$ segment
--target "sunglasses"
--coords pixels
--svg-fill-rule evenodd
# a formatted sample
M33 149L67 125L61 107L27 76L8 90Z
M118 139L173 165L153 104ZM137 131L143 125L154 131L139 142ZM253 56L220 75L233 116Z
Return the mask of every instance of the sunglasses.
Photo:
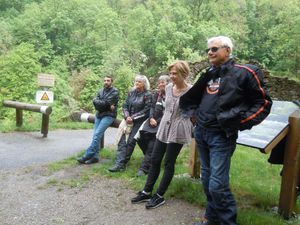
M219 47L213 47L206 49L207 54L209 51L210 51L214 53L216 52L221 48L228 48L228 46L221 46Z

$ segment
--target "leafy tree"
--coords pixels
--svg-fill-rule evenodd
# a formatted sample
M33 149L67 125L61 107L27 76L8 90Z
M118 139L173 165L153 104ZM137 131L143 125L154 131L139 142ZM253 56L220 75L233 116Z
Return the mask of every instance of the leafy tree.
M271 3L277 8L277 12L275 17L276 25L270 27L269 32L268 31L270 41L267 47L270 49L272 57L269 64L276 70L281 71L287 71L291 73L296 76L297 72L300 79L300 68L299 64L300 60L300 38L300 5L299 1L292 0L287 3L280 1L275 1Z
M4 54L5 53L10 49L13 44L13 36L11 32L11 28L9 24L4 21L0 21L0 55Z
M42 0L0 0L0 18L1 16L5 17L9 17L11 18L18 15L18 13L22 12L24 9L26 4L28 4L32 2L39 2Z
M93 112L95 111L94 108L92 101L96 96L96 95L101 88L103 87L103 82L101 76L94 73L90 71L85 71L87 72L83 72L86 74L86 78L84 81L84 86L80 93L80 108L81 108L89 112Z
M134 86L134 80L136 73L128 66L124 64L115 71L115 85L118 89L120 93L119 110L119 112L121 108L123 103L126 98L128 93Z
M22 43L13 50L4 55L0 56L0 103L4 100L14 100L24 102L35 102L35 94L38 88L37 83L37 75L41 70L41 66L39 63L39 58L38 54L34 51L34 47L30 44ZM1 118L4 118L6 116L7 110L3 108L0 109Z
M107 74L115 76L116 86L121 90L121 100L124 100L132 84L135 74L140 73L147 75L151 79L166 68L167 64L177 59L196 61L206 57L207 38L218 35L226 35L232 37L235 47L233 54L241 60L255 59L281 74L289 72L299 77L300 57L299 49L300 41L300 2L296 0L229 0L225 2L220 0L166 0L162 1L146 0L0 0L0 92L0 98L13 98L21 100L33 101L36 88L36 83L34 93L29 93L39 71L54 74L56 78L56 83L53 89L55 98L54 104L56 108L53 113L55 119L62 120L67 116L66 112L71 112L79 107L94 110L90 102L102 84L103 77ZM14 93L13 88L20 88L19 94ZM20 86L20 81L24 82L24 90ZM24 73L24 78L19 75ZM25 83L26 79L30 84Z
M79 106L72 91L72 87L70 84L69 79L70 79L68 67L66 57L56 56L52 61L50 65L42 69L44 73L49 73L55 76L55 83L54 87L49 90L54 91L54 102L52 105L54 109L51 117L57 121L61 121L67 119L73 112L78 110Z

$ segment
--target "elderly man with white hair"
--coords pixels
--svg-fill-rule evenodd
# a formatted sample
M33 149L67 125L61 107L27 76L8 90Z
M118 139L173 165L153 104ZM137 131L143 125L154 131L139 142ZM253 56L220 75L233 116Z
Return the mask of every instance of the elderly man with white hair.
M206 209L203 221L194 225L237 225L237 211L236 202L230 188L229 175L231 159L236 147L236 141L239 130L251 129L251 127L260 123L266 118L270 111L272 102L266 90L262 71L257 67L253 65L241 65L236 63L232 58L233 45L230 38L223 36L209 38L207 52L211 67L204 73L200 77L191 89L180 98L180 107L186 116L190 115L196 109L195 116L196 122L195 137L200 154L201 168L201 179L208 203Z

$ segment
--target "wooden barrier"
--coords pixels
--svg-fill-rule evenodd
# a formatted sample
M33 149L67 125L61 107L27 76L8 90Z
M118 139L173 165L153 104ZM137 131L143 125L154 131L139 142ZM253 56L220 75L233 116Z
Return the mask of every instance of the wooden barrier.
M82 113L80 116L80 121L92 123L95 123L95 115L90 113ZM121 122L121 120L117 119L115 119L113 123L109 126L111 127L118 128ZM100 147L103 148L104 146L104 136L103 136L100 142Z
M285 148L282 180L281 185L281 190L280 194L279 203L278 213L282 215L285 219L289 219L295 211L297 194L300 182L300 110L297 110L289 116L289 126L281 132L286 135L287 140ZM198 155L198 151L197 146L193 138L192 146L192 153L190 162L191 173L191 177L195 178L199 178L200 170L200 161ZM277 140L282 140L282 135L280 134L273 142L278 144L280 142ZM268 145L268 151L262 151L265 153L270 153L271 149ZM275 147L275 146L272 142L269 146Z
M289 120L289 131L287 137L287 141L285 147L284 159L282 180L281 185L281 189L279 203L279 213L286 219L290 218L295 211L297 194L297 190L299 182L300 168L300 109L290 115Z
M16 110L16 126L20 127L23 123L23 110L42 113L42 121L41 132L43 135L43 137L47 137L49 126L49 122L50 114L52 113L52 109L51 106L47 106L32 104L24 103L15 101L5 100L4 99L3 104L4 106L17 109Z

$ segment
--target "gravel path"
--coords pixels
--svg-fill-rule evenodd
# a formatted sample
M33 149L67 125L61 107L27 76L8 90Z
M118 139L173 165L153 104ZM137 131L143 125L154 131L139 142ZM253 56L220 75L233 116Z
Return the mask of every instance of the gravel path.
M7 170L25 167L28 166L52 162L64 159L80 152L88 147L91 141L93 131L91 129L83 130L64 130L60 130L50 131L47 138L43 138L41 132L22 132L0 133L0 170ZM105 146L115 144L115 136L116 128L109 128L105 133Z
M92 130L58 130L50 131L47 138L42 138L40 132L24 132L0 133L0 197L1 201L0 208L0 225L97 225L186 225L192 225L197 217L202 213L199 208L181 200L167 199L164 206L151 210L146 210L143 204L132 205L129 200L136 194L123 180L98 177L89 181L84 187L71 187L67 185L56 185L59 183L72 179L76 180L89 166L78 166L51 174L47 168L47 163L57 161L78 153L86 148L91 140ZM115 129L111 128L106 131L105 146L114 144L114 135Z
M72 188L66 185L52 185L53 181L65 180L78 177L82 171L89 167L83 166L78 166L74 168L60 171L50 176L46 166L35 166L23 169L4 171L0 171L0 196L1 200L0 211L0 220L1 225L54 225L58 224L71 225L152 225L160 224L161 225L177 225L192 224L201 213L199 208L181 200L171 199L167 199L166 204L156 209L150 210L146 210L143 204L138 204L132 205L129 199L136 194L125 182L118 179L96 178L88 183L83 187L78 187Z

